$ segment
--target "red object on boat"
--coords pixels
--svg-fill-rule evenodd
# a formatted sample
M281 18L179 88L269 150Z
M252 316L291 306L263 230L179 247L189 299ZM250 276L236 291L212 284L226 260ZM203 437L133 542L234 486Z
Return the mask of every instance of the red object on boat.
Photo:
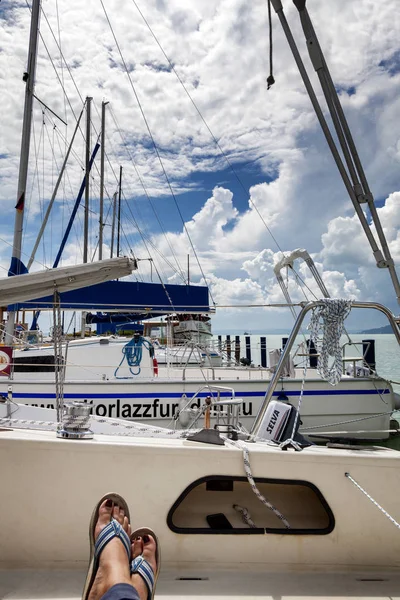
M154 356L153 361L153 370L154 376L158 376L158 362L156 358Z

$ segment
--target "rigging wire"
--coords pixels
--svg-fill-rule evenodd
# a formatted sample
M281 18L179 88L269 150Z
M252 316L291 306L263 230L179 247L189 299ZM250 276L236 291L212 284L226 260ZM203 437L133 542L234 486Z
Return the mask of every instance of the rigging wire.
M123 63L136 97L155 149L157 155L168 185L192 248L204 280L207 285L207 280L201 266L188 231L185 224L174 193L166 172L157 146L150 130L146 119L138 98L119 46L117 41L102 0L101 1L102 6L122 59ZM226 155L223 151L208 125L175 69L170 61L134 0L133 1L136 7L168 61L171 67L197 111L213 138L218 147L244 191L247 193L243 184ZM64 82L64 72L62 71L63 76L61 80L41 35L42 41L48 54L61 85L64 93L64 103L67 99L72 112L75 116L72 106L65 89ZM59 51L77 91L78 95L82 99L70 69L65 59L61 49L61 44L55 39ZM260 212L250 197L250 202L253 206L261 220L279 249L280 247L266 223ZM46 15L42 9L43 14L45 19L54 38L55 37ZM57 10L58 28L59 24L58 4ZM60 28L59 31L58 29L60 39Z
M153 203L138 169L133 157L130 152L129 147L124 136L122 131L119 126L114 112L110 106L110 111L116 127L118 132L120 135L126 150L134 168L144 192L149 202L153 212L163 234L164 238L168 245L178 268L178 272L174 269L178 275L182 278L183 282L186 283L186 279L179 264L178 260L172 246L170 241L163 227Z
M113 208L113 202L114 194L111 196L104 182L104 190L108 199L108 208L106 216L103 220L103 232L104 230L104 226L107 225L107 221L111 211ZM105 152L105 157L112 173L114 177L117 188L119 185L119 177L116 172L109 157L109 153ZM135 258L135 255L130 245L122 222L121 221L120 226L124 239L125 237L126 244L129 249L129 253ZM107 134L107 144L111 145L115 155L118 157L118 153L114 149L112 142ZM98 117L101 118L99 111L95 102L93 100L93 105ZM97 252L99 241L98 235L97 240L93 255ZM96 163L94 166L99 175L99 169ZM122 197L126 200L125 194L122 191ZM136 271L133 275L137 279L138 279ZM110 111L110 104L109 109Z
M65 58L60 45L55 35L52 27L42 6L41 7L41 12L51 33L57 48L59 51L61 59L61 65L63 61L82 104L86 104L82 97L71 70ZM67 101L70 109L75 120L77 123L77 118L71 102L66 90L65 85L64 77L61 79L50 52L45 42L41 32L39 29L39 35L57 78L63 93L64 101ZM85 137L82 128L79 125L79 130L84 140ZM27 0L24 1L31 12L31 8ZM57 11L58 26L59 24L59 15ZM93 126L94 130L96 131L94 124Z
M85 170L84 166L84 162L80 156L78 154L72 146L70 153L70 154L74 156L74 157L83 172ZM66 137L57 126L55 126L58 135L61 139L64 144L67 145L68 141ZM63 152L60 146L60 150L62 156Z
M316 300L320 299L316 296L316 295L311 289L305 282L305 281L301 276L299 272L292 266L288 265L289 268L291 269L295 276L296 280L300 281L300 282L309 292L314 298ZM300 289L302 290L306 300L308 300L308 298L305 293L302 287L299 285Z
M12 243L1 237L0 236L0 241L5 244L11 248L13 248L13 243ZM48 266L43 263L39 260L36 259L35 262L36 262L41 266L42 266L44 270L49 270ZM27 252L21 251L21 255L29 259L29 255L30 256ZM9 271L9 267L4 267L0 262L0 268L7 272Z
M81 94L77 85L71 69L65 58L60 45L55 35L52 27L41 4L41 12L52 35L53 39L60 54L60 57L66 68L77 93L83 105L86 103ZM59 75L51 54L45 42L40 29L39 31L39 35L47 54L60 85L63 92L64 99L66 99L76 123L77 121L77 117L65 88L65 86ZM85 135L80 125L79 130L83 139L85 139ZM92 122L92 126L97 137L98 135L97 129ZM30 11L31 9L27 0L25 0Z
M247 197L248 192L241 179L227 155L224 151L200 110L191 95L175 68L172 62L166 53L154 32L138 6L135 0L132 1L150 32L160 49L168 63L172 71L177 78L195 109L208 131L221 154L224 158L234 176ZM249 201L253 207L279 250L282 251L281 247L270 229L250 195L249 196Z
M68 182L70 190L71 197L77 196L75 191L71 182L69 173L68 166L66 166L65 173L65 178ZM78 246L80 253L82 253L81 237L78 233L77 229L77 225L74 220L73 226L73 230L77 241L76 242ZM64 198L63 207L65 203L69 209L69 215L72 211L72 207L71 200L67 198ZM62 133L58 129L58 134L57 139L60 151L62 153L61 145L60 142L60 138L63 139ZM79 211L78 211L76 216L76 220L81 228L82 226L81 219ZM83 168L81 165L81 171Z
M60 24L59 11L58 0L56 0L56 6L57 24L58 38L58 42L60 50L60 63L61 75L61 79L63 86L65 85L64 78L64 72L62 56L61 49L61 33ZM65 95L63 95L64 107L64 114L65 120L67 123L67 113L66 100ZM67 148L67 144L65 150L66 153ZM66 131L67 129L67 124L66 126Z
M112 173L114 177L116 185L119 185L119 178L110 160L109 154L105 151L105 157ZM104 190L108 199L109 203L107 214L105 219L104 224L107 224L107 219L112 209L112 201L113 196L111 196L106 186L104 186ZM123 225L121 222L121 228L123 232L126 239L127 245L132 256L135 257L133 250L131 248L126 235L124 231ZM93 100L93 105L97 113L98 117L100 117L100 115L96 104ZM99 169L98 165L94 162L93 167L96 171L99 175ZM98 248L98 240L94 248L93 258ZM92 184L94 184L94 177L95 176L91 175L92 179ZM140 228L136 225L137 230L140 232ZM108 143L110 141L107 135ZM123 196L126 201L125 195L123 195ZM114 153L117 155L117 152Z
M138 232L141 237L146 249L147 253L151 256L151 254L147 246L148 243L153 249L166 263L171 269L176 272L175 268L169 260L162 253L156 246L149 236L143 232L143 230L139 227L137 222L132 212L131 206L127 205L131 217L134 225Z
M52 27L42 6L41 7L41 11L46 22L52 35L58 50L68 72L70 76L71 80L80 99L82 103L84 102L83 98L81 94L73 76L70 68L63 54L60 46L55 35ZM47 53L60 84L63 91L64 96L68 103L76 122L77 118L68 95L58 73L51 55L40 31L39 30L39 35ZM26 0L26 3L29 7L27 0ZM81 129L82 136L84 134Z
M41 192L39 172L39 156L42 143L43 129L43 120L40 130L39 140L37 140L35 125L34 120L32 123L32 130L34 153L34 161L35 167L33 172L31 186L29 195L29 199L26 206L24 213L23 241L24 243L27 230L26 225L28 221L31 208L34 189L37 185L38 190L39 206L41 206Z
M121 50L120 46L116 37L104 5L103 0L100 0L104 12L120 56L133 91L145 124L154 149L172 197L181 220L182 224L191 246L200 271L205 282L208 288L208 282L202 268L190 235L185 223L183 216L179 207L175 193L173 191L172 186L164 166L159 150L152 133L134 85ZM215 303L210 288L209 289L209 293L214 305Z
M180 217L187 236L191 245L201 273L206 284L208 283L200 263L192 241L188 231L181 212L163 163L158 149L148 124L128 70L118 42L115 35L106 10L102 1L101 4L120 55L146 125L156 153ZM189 98L195 107L197 112L209 131L214 141L227 162L239 183L245 192L247 192L241 180L233 167L226 154L225 154L204 118L162 47L144 16L141 12L135 1L133 0L136 7L167 60L170 65L172 70L180 82ZM70 69L61 49L58 4L57 5L57 18L58 26L59 40L58 42L47 17L42 7L42 12L60 53L60 56L65 64L69 74L81 101L83 100ZM56 68L46 45L41 34L40 36L57 76L64 94L64 103L66 99L76 120L76 117L70 101L65 89L63 70L62 73L62 80L59 76ZM250 197L250 201L261 220L279 249L279 245L266 223L259 210L252 199ZM209 290L210 295L213 301L211 290ZM82 136L83 134L81 127L80 129Z

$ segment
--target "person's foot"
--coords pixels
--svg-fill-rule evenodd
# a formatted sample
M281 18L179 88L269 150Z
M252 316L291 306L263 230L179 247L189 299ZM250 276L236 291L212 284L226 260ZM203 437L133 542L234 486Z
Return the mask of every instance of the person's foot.
M99 600L105 593L110 588L118 583L125 583L131 585L130 566L126 550L121 540L117 537L110 540L104 548L99 557L99 566L93 584L89 593L88 600ZM124 509L115 504L111 499L106 499L100 506L94 534L95 541L102 530L108 525L112 518L118 521L128 535L131 536L131 527L125 514Z
M156 555L157 545L155 539L149 534L144 533L144 534L131 540L132 542L131 552L133 560L139 556L142 555L145 560L149 563L153 570L155 576L157 569ZM147 600L148 594L148 588L142 576L138 573L131 574L131 583L136 589L139 594L141 600Z

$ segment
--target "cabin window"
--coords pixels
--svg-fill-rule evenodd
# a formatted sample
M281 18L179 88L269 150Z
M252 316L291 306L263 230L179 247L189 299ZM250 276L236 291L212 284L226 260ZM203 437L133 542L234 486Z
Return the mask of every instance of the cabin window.
M334 516L327 502L316 486L306 481L277 479L255 478L258 489L280 512L289 523L290 529L286 528L280 519L257 498L245 477L219 476L215 475L199 479L187 487L172 506L168 514L167 521L169 528L176 533L221 534L300 534L321 535L328 534L334 529ZM242 516L233 506L239 506L246 509L255 527L251 527L242 521Z
M30 356L27 354L21 357L14 357L13 364L14 372L30 372L34 373L53 372L55 371L55 359L54 355Z

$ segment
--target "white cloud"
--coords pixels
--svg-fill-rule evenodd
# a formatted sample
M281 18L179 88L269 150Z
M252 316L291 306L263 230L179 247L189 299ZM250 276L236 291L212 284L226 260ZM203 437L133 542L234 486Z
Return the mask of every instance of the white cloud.
M106 186L109 197L116 191L119 165L123 165L124 196L131 199L132 219L124 224L123 250L145 258L150 252L163 279L178 282L184 279L189 252L191 279L198 282L203 278L180 220L163 235L142 198L144 194L139 175L157 210L170 200L163 167L176 195L189 190L204 191L202 200L184 206L186 226L217 302L227 304L276 301L281 297L271 269L280 251L270 233L283 250L305 246L317 260L331 295L389 300L393 296L387 271L378 271L325 142L275 14L274 19L274 45L275 85L267 92L265 79L268 75L267 14L265 3L246 3L241 0L211 0L207 2L151 0L140 8L228 159L241 177L243 163L258 167L258 184L239 186L234 176L227 182L227 163L133 3L104 2L130 73L128 78L98 0L59 2L62 50L74 78L74 83L60 59L59 51L43 16L40 28L76 115L81 111L80 96L93 95L93 144L100 129L99 112L102 99L110 100L107 115L107 145ZM386 202L378 211L395 260L400 260L400 195L398 178L400 157L400 76L384 67L399 49L400 24L396 0L380 3L370 0L338 0L334 3L313 3L309 11L341 99L375 198ZM0 60L0 100L2 104L0 199L3 218L0 227L0 239L8 239L13 226L24 89L21 77L26 65L29 12L21 3L6 12L2 33ZM69 123L67 132L60 122L47 114L42 128L41 108L36 102L27 216L24 245L28 256L55 181L65 147L63 135L70 139L74 125L71 109L63 97L48 55L40 42L36 94ZM51 228L44 238L48 249L38 254L38 263L51 264L82 178L84 147L81 134L68 168L68 176L59 193ZM92 174L90 237L93 249L96 242L98 213L98 159ZM82 209L64 257L64 265L80 260L82 241ZM291 1L284 8L307 66L309 61L297 12ZM56 6L49 2L42 5L58 39ZM134 227L133 217L151 242L145 250ZM142 108L163 161L161 166L142 116ZM207 174L223 172L220 182L207 185ZM110 247L110 211L105 230L105 243ZM149 262L140 263L140 274L149 275ZM6 265L7 245L2 244L0 261ZM308 286L312 284L305 270L299 270ZM293 283L290 292L300 299ZM318 98L324 98L316 85Z

